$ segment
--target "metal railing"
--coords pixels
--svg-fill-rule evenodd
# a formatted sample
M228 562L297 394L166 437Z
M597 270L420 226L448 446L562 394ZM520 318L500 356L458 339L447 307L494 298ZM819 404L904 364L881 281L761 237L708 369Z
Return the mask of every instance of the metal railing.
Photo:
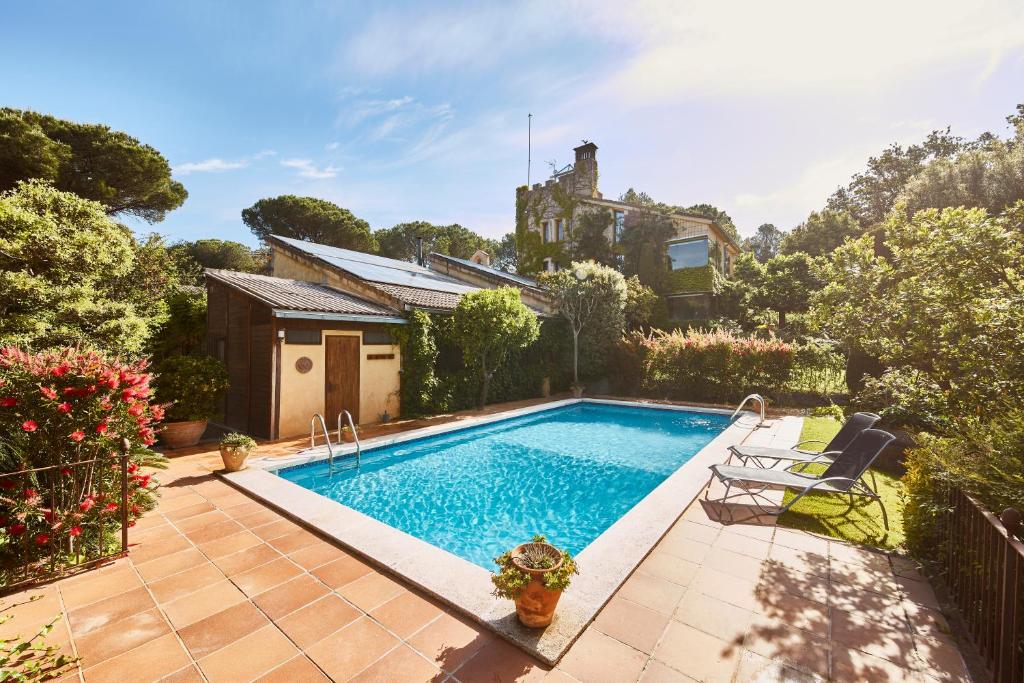
M99 562L123 555L128 551L129 503L128 454L123 454L0 474L0 514L7 528L7 542L0 544L0 594L12 592L31 584L41 582L86 569ZM96 470L109 466L119 471L119 477L106 479Z
M740 413L747 402L755 400L759 403L760 409L760 419L758 423L759 425L764 423L765 419L765 399L760 394L754 393L745 397L740 403L730 418L730 423Z
M941 562L942 578L950 596L960 611L970 637L995 683L1024 683L1024 544L1021 540L1021 514L1013 508L1007 509L998 517L985 510L972 498L958 489L949 488L944 508L948 511L940 521L945 543L945 556Z
M357 431L351 413L347 410L343 410L338 414L337 421L337 425L338 443L342 442L342 423L341 419L343 415L347 418L348 425L353 435L353 439L356 446L356 462L357 468L361 463L361 447Z
M324 418L320 413L316 413L312 416L310 425L311 427L310 440L311 448L315 448L316 425L318 421L324 436L325 442L328 452L329 473L333 473L333 449L330 441L329 434Z

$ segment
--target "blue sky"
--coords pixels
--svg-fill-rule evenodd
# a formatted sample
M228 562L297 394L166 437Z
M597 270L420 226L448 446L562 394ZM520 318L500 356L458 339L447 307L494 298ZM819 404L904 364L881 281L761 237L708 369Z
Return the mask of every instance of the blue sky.
M290 193L330 198L380 229L405 220L457 222L494 238L513 229L514 187L526 181L526 113L533 112L533 181L547 177L549 159L565 165L582 137L597 142L601 190L614 198L631 185L671 204L714 203L729 212L745 235L765 221L791 229L889 142L913 142L945 124L967 137L988 129L1005 134L1004 119L1024 97L1024 4L1015 0L863 2L548 2L519 3L211 2L125 3L40 2L8 4L0 28L0 103L120 128L161 150L191 194L187 203L152 228L177 240L210 237L256 242L240 220L240 211L261 197Z

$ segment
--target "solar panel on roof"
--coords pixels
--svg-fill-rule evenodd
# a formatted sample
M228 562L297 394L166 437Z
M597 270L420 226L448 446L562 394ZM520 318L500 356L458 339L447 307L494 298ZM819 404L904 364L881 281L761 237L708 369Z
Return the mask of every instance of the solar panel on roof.
M274 236L278 239L300 250L313 255L364 280L461 294L479 289L412 263L367 254L360 252L287 238Z
M526 277L504 271L488 266L468 260L448 255L438 255L471 268L502 278L530 287L538 287L537 281Z

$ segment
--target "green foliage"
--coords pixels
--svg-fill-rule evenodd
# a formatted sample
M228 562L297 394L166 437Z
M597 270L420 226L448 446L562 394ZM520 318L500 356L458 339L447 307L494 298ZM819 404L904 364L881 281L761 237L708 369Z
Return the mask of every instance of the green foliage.
M232 432L225 435L220 441L220 446L241 449L253 450L257 447L256 441L250 436L236 432Z
M581 211L573 227L573 259L579 261L593 261L613 268L616 264L616 253L606 234L612 226L613 217L610 211L603 209L595 210Z
M907 473L904 478L908 495L906 511L908 545L915 554L926 559L945 560L947 548L940 532L941 521L948 513L949 505L947 496L949 488L957 488L972 496L986 509L996 514L1008 507L1019 508L1024 487L1024 412L1018 407L1001 414L965 415L954 418L947 436L921 434L916 437L917 447L910 450L906 461Z
M805 253L778 255L763 264L757 261L752 254L742 254L737 261L735 271L736 281L744 286L744 305L754 309L769 309L778 315L779 329L786 328L786 314L803 312L809 309L811 295L824 285L819 273L819 268L815 260Z
M626 291L626 298L623 311L626 329L630 330L643 328L649 324L655 316L660 300L657 294L649 287L642 284L636 275L625 279Z
M170 254L177 264L185 283L200 286L204 284L203 269L208 268L253 273L267 273L269 266L269 251L265 249L253 249L242 243L227 240L213 239L203 239L195 241L180 241L169 247Z
M139 352L155 325L163 320L161 280L154 286L137 270L140 254L151 255L147 245L137 246L128 230L111 221L100 204L51 187L39 181L29 181L0 196L0 343L45 348L80 344L125 353Z
M738 231L731 217L724 211L712 205L704 203L699 203L684 208L672 207L672 208L683 213L705 217L711 220L736 243L740 243L740 239Z
M991 414L1024 401L1024 316L1018 315L1024 304L1024 210L1022 202L1002 216L989 217L983 209L960 208L922 211L909 219L895 212L885 226L884 254L876 254L873 241L868 236L848 243L836 251L826 269L828 285L815 296L813 314L831 337L880 360L884 367L902 371L883 387L887 402L905 396L912 400L907 405L876 405L877 410L897 410L907 424L925 425L935 422L929 414L912 415L919 410L921 391L936 389L949 414L972 414L982 408Z
M812 493L805 496L778 519L778 526L798 529L852 543L889 549L901 547L904 542L904 484L893 475L872 468L867 475L875 484L888 512L890 529L886 531L879 504L866 498L856 499L852 507L847 499L839 496ZM840 428L841 423L829 417L804 418L801 440L817 439L827 443ZM804 471L815 474L823 472L826 466L822 464L809 465ZM791 489L784 493L783 504L787 503L796 495Z
M468 293L462 296L452 315L452 326L453 338L461 346L466 364L477 368L481 379L478 407L483 408L486 404L489 384L495 368L500 366L510 350L526 346L536 339L539 333L539 326L535 315L521 302L518 289L503 287L492 290L480 290Z
M438 412L437 398L436 394L438 383L435 371L438 355L437 347L433 332L433 323L429 314L421 310L415 309L407 314L408 324L394 327L393 334L401 346L402 369L400 390L402 411L405 416L414 417Z
M367 222L354 216L351 212L329 201L311 197L301 197L293 195L282 195L275 197L261 199L252 206L242 211L242 220L258 238L264 241L271 234L289 238L299 239L337 247L372 253L377 250L377 245Z
M805 392L826 396L845 391L844 378L846 358L831 341L819 339L809 339L795 345L794 367L787 388L792 391ZM842 411L838 413L841 419Z
M211 357L172 356L163 360L154 367L156 373L154 388L157 400L170 404L167 409L167 421L184 421L210 419L219 415L221 403L229 386L229 382L227 370L223 363Z
M716 268L712 264L708 265L677 269L668 271L664 278L665 293L700 293L704 292L715 293L723 278Z
M621 335L625 324L623 312L627 298L627 288L625 280L621 274L612 268L590 261L571 263L570 267L556 272L543 274L540 278L540 285L552 301L555 309L569 324L574 346L573 383L579 382L579 350L581 341L590 354L599 356L594 365L603 365L603 356ZM586 328L586 334L580 335Z
M511 273L515 273L519 272L519 254L516 237L515 233L506 233L498 243L495 252L491 265L496 268Z
M624 259L623 273L627 276L636 275L643 284L660 293L672 290L667 282L668 272L665 242L676 234L666 212L650 208L644 202L643 195L635 199L634 209L628 213L620 244Z
M423 253L425 258L431 251L468 260L477 250L483 250L493 257L497 249L497 243L457 224L438 226L425 221L414 221L396 225L390 228L375 231L374 236L378 243L380 256L415 262L419 239L423 238Z
M772 397L789 381L796 352L792 345L773 339L767 340L737 336L727 331L689 331L668 333L657 331L642 340L628 337L620 344L619 359L625 366L622 356L631 351L636 354L643 369L642 388L655 395L687 400L707 402L736 401L752 390Z
M759 226L756 233L743 241L743 246L751 252L759 262L764 263L779 254L783 239L785 234L771 223L765 223Z
M188 196L184 186L171 178L171 169L165 158L155 149L126 134L103 125L77 123L30 111L4 108L0 110L0 191L13 190L19 181L37 179L50 183L58 189L101 203L108 214L121 214L135 216L151 223L161 221L168 212L180 206Z
M531 575L520 569L512 562L511 550L493 559L499 570L490 577L494 586L493 596L500 598L515 600L530 581ZM566 551L561 551L562 561L558 568L542 574L542 580L546 589L553 591L563 591L569 588L573 576L579 573L575 559ZM544 555L538 557L536 562L530 562L528 557L525 563L532 569L541 569L551 566L551 559ZM547 543L546 536L538 535L532 538L532 543Z
M78 658L60 653L60 646L46 644L45 639L52 631L55 625L62 617L58 614L44 624L30 637L26 638L20 635L8 638L0 636L0 681L14 681L18 683L58 679L79 661ZM13 619L14 615L2 613L19 606L42 599L42 594L31 595L24 603L16 603L0 606L0 627ZM9 627L3 630L8 631Z
M201 353L206 335L207 313L207 302L205 290L194 287L180 287L169 293L166 298L168 313L166 320L156 330L147 347L148 354L156 361L175 355L195 355Z
M806 221L795 228L783 237L780 249L782 254L793 254L801 252L813 256L820 256L829 254L844 243L848 239L856 238L864 234L864 230L853 215L845 211L831 210L825 210L818 212L812 212Z

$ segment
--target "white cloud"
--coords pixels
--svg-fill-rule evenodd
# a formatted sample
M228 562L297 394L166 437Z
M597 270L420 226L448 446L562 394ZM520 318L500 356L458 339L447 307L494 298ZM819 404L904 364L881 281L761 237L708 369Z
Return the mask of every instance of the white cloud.
M322 168L318 168L311 159L294 158L280 160L281 165L285 167L297 170L299 177L311 179L328 179L336 177L341 169L332 165Z
M223 172L243 168L249 165L248 160L243 160L229 161L219 158L212 158L201 161L178 164L173 167L174 175L183 176L193 173L211 173Z
M335 142L328 143L325 147L326 152L327 151L333 151L338 149L340 145L340 143L339 143L335 141Z

